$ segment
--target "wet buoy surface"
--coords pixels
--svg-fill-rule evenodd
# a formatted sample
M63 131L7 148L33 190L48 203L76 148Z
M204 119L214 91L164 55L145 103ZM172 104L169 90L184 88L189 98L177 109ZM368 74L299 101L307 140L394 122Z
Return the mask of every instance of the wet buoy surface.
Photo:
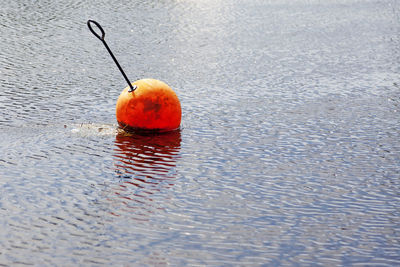
M116 106L116 117L120 127L127 131L134 131L165 132L175 130L180 127L181 119L181 107L180 102L176 94L168 85L161 81L154 79L144 79L133 82L132 84L135 89L132 91L131 87L126 87L119 96Z

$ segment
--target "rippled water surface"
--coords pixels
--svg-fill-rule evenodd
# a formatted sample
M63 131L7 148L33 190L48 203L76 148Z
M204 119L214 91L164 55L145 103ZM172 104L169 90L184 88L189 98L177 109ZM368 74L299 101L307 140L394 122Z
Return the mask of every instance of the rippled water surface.
M400 265L400 2L396 0L373 1L253 0L77 1L6 1L0 7L0 266L36 265L41 266L244 265ZM175 90L181 101L183 112L181 131L157 136L127 136L118 132L114 113L116 100L126 83L100 41L91 34L86 25L87 19L94 19L103 25L108 43L131 80L150 77L165 81Z

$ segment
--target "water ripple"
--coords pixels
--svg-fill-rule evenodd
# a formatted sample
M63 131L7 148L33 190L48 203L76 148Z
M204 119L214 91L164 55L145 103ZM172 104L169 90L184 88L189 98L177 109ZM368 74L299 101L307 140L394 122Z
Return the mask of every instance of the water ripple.
M0 6L0 164L0 266L29 265L122 265L355 265L399 265L399 142L400 72L399 1L363 1L343 0L334 2L281 0L195 1L58 1L38 0L34 1L7 1ZM178 93L183 109L182 131L160 136L127 135L118 130L115 119L115 102L125 83L103 46L87 29L86 22L88 18L100 21L106 32L106 40L130 79L153 77L165 81Z

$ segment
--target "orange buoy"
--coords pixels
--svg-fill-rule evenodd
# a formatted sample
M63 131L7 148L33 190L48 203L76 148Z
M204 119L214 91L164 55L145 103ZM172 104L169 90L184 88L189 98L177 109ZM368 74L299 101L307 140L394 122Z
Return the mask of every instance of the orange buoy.
M165 132L174 130L179 128L181 121L181 106L178 98L174 91L169 86L163 82L155 79L142 79L132 83L134 89L132 91L129 86L125 88L120 95L117 101L116 108L116 118L121 128L130 131L142 131Z
M181 120L181 108L179 100L176 94L167 84L155 79L144 79L131 83L105 41L105 32L99 23L88 19L87 24L90 30L104 45L125 79L128 85L122 92L117 100L116 111L117 120L121 128L128 131L143 132L165 132L174 130L179 128ZM92 28L92 24L96 25L100 31L100 35Z

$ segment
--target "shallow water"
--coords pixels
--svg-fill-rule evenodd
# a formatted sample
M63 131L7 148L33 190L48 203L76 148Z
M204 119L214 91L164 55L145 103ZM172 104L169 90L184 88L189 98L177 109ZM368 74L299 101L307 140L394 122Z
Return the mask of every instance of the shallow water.
M400 2L396 0L378 1L255 1L175 1L38 1L8 1L0 6L0 266L35 265L81 266L203 265L400 265L399 215L400 161ZM115 101L126 84L103 46L87 29L86 19L94 19L102 24L106 32L106 40L131 80L150 77L166 81L176 92L184 109L181 131L159 136L126 136L118 133L114 114Z

